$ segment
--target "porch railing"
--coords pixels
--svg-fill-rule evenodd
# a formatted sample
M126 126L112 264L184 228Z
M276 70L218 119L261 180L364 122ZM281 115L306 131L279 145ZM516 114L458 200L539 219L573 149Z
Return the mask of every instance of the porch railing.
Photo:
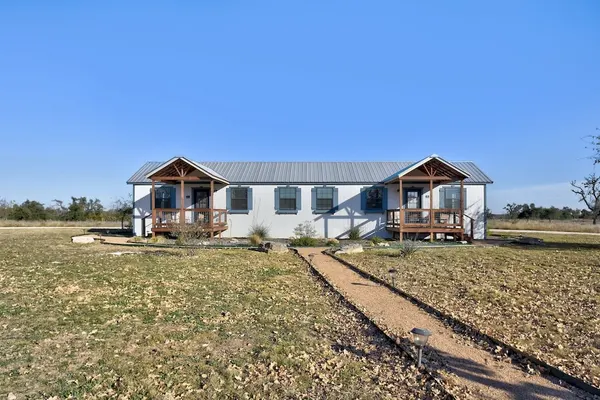
M227 225L227 210L223 209L208 209L202 208L184 209L182 214L181 209L169 208L163 208L159 209L155 209L155 220L153 225L154 229L167 228L175 224L179 224L183 221L186 224L198 224L205 228L223 227Z
M401 221L400 210L396 209L387 210L386 217L388 228L410 227L435 228L462 228L461 215L461 209L403 209L403 220ZM432 215L433 213L433 221L431 221Z

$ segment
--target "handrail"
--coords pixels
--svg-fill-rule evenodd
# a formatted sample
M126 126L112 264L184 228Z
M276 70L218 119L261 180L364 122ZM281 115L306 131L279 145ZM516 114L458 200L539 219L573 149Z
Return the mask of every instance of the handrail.
M472 240L474 237L474 223L475 219L472 217L466 214L462 214L466 217L469 218L470 228L469 234Z

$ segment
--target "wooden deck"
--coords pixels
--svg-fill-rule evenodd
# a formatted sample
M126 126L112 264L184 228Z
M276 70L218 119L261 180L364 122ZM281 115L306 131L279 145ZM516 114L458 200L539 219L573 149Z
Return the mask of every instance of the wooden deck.
M464 241L465 231L462 219L465 217L469 218L471 223L469 232L473 232L473 224L472 220L458 209L391 209L386 211L386 229L391 232L398 233L402 237L404 233L418 233L429 234L432 241L434 238L435 234L452 234Z
M152 233L166 233L175 232L181 229L180 226L182 223L188 226L196 226L199 232L203 232L212 237L216 234L220 235L224 231L228 229L227 218L227 210L223 209L206 209L202 208L188 209L183 210L174 208L170 209L164 208L155 209L155 217L153 218Z

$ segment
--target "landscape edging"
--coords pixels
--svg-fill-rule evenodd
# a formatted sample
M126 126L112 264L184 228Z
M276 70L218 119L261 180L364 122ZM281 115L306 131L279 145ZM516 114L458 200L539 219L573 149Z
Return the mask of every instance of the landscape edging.
M375 327L377 331L387 338L389 342L395 346L403 353L408 355L413 361L417 362L417 357L410 349L398 342L396 338L392 334L387 332L385 328L381 326L374 320L368 316L358 307L346 298L341 291L336 286L329 282L325 276L319 271L308 261L301 256L296 248L290 248L290 250L308 266L313 275L314 275L328 288L337 294L341 302L347 307L361 316ZM431 370L426 366L422 364L421 368L432 380L439 384L449 399L454 400L459 400L446 386L443 380L438 377L435 372ZM326 251L322 253L328 254Z
M487 341L504 348L515 355L526 359L534 364L546 369L548 373L570 384L571 385L594 395L600 395L600 389L581 379L571 375L543 361L532 355L489 335L470 325L428 304L404 291L393 286L384 280L370 273L363 270L349 262L328 251L323 252L346 266L363 277L386 287L386 288L410 301L422 309L432 314L441 319L447 320L453 324L473 333Z

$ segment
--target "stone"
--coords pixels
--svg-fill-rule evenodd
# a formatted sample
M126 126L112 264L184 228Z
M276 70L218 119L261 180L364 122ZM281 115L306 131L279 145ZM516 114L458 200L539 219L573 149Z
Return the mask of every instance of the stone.
M542 239L531 237L520 236L512 240L512 243L530 245L543 245L544 243Z
M239 240L235 238L231 238L233 239L230 239L230 243L238 243L239 241Z
M385 242L381 242L377 244L377 246L382 247L389 247L390 245L389 243Z
M347 254L360 253L364 252L363 246L361 244L353 243L355 244L350 244L342 246L341 249L337 250L334 254Z
M288 248L286 244L278 242L264 242L259 245L259 250L262 251L269 253L273 252L276 253L284 253L288 251Z
M75 236L73 237L72 238L72 243L85 244L94 243L94 237L90 236Z

